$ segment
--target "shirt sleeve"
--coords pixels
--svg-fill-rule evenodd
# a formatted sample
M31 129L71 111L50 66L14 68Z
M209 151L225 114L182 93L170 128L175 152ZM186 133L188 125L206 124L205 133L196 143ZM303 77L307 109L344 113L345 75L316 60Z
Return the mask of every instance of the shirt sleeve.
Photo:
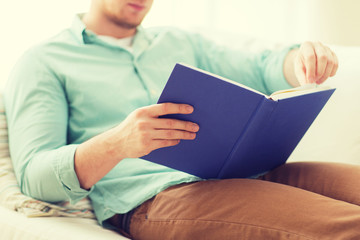
M298 45L293 45L280 50L264 50L260 52L252 52L237 48L232 49L227 47L216 44L199 35L195 35L190 37L192 44L193 44L198 66L203 69L243 84L247 86L269 95L270 94L276 91L284 89L292 88L285 78L283 71L284 60L288 52L292 49L298 47Z
M74 168L74 154L78 145L68 145L67 141L68 121L68 106L63 84L60 77L54 74L48 66L42 61L41 52L35 48L24 55L14 68L7 83L4 94L4 99L9 132L9 146L14 168L18 182L23 193L37 199L52 202L68 200L74 203L88 195L92 190L87 191L81 188Z

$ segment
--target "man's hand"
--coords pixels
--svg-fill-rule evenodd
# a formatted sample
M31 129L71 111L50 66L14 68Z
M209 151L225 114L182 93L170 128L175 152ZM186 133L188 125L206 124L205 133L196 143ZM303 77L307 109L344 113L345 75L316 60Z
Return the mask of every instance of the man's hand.
M170 114L189 114L194 111L193 107L185 104L164 103L149 106L138 109L131 113L124 121L114 128L96 136L79 145L75 153L75 169L81 187L88 190L124 158L135 158L143 156L158 148L173 146L179 143L180 140L188 140L195 139L199 126L195 123L173 119L157 118L160 116Z
M338 59L336 55L329 47L325 46L319 42L304 42L299 49L295 49L289 52L289 53L285 60L284 67L284 71L285 77L290 84L295 87L296 86L303 85L309 83L313 83L320 84L330 77L334 76L336 74L338 67Z
M199 126L195 123L172 119L158 118L160 116L170 114L190 114L194 110L192 106L184 104L162 103L141 108L134 111L119 125L110 131L109 140L111 145L115 147L113 150L114 157L129 158L137 158L145 155L156 149L176 145L182 140L190 140L195 139Z
M294 62L295 72L299 82L302 85L308 83L315 83L320 84L324 82L327 78L335 75L338 68L338 59L334 52L328 47L318 42L304 42L301 46L296 57Z

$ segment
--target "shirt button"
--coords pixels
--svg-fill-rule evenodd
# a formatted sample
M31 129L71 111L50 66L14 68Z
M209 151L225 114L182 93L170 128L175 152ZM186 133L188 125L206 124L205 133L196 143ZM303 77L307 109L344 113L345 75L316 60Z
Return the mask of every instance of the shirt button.
M149 92L154 96L158 95L157 94L157 91L153 89Z

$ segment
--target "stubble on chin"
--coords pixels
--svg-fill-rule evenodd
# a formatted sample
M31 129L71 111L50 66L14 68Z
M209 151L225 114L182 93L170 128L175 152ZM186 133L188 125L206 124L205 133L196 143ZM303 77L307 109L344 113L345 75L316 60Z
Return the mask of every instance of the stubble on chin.
M118 16L107 15L108 19L116 25L122 28L127 29L133 29L138 27L141 23L141 21L137 22L132 22L126 19L117 17Z

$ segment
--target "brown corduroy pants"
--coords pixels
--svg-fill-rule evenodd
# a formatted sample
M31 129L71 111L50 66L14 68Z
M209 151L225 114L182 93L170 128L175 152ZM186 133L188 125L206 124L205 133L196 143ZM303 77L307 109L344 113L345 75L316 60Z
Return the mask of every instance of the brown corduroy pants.
M290 163L282 166L257 179L240 179L212 180L183 184L171 187L144 203L136 209L131 219L130 228L130 234L133 240L169 240L173 239L196 240L225 240L229 239L250 240L280 240L284 239L299 240L313 240L317 239L326 240L360 240L360 166L335 163Z

